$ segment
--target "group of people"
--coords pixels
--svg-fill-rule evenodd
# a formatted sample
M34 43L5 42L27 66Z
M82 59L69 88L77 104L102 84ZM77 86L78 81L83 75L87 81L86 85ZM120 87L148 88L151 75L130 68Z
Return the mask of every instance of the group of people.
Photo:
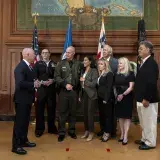
M99 114L100 130L97 134L102 142L107 142L110 138L116 134L116 130L117 118L119 123L121 134L118 141L125 145L128 143L128 133L131 122L134 98L135 100L136 98L138 115L141 127L142 127L142 139L134 142L139 145L139 150L148 150L156 147L157 127L158 101L157 81L159 72L157 64L151 55L153 52L153 46L151 42L143 41L139 44L139 55L141 58L141 63L138 67L137 74L133 72L128 59L124 57L117 59L113 58L112 47L108 45L105 45L103 51L103 57L96 62L91 56L85 56L82 63L74 58L75 53L75 49L72 45L66 49L66 58L57 64L50 59L50 53L48 49L43 49L41 53L42 60L38 61L33 68L31 65L35 58L34 51L30 48L25 48L22 53L23 59L15 68L15 95L14 93L15 110L16 114L14 123L12 145L12 152L19 154L25 154L28 152L22 148L25 147L35 147L37 144L29 142L28 137L27 138L31 106L35 99L35 89L37 98L36 107L36 119L35 136L40 138L43 134L45 129L45 122L44 113L46 103L47 105L47 115L48 133L53 134L58 134L58 142L64 141L66 133L66 122L68 122L68 135L74 139L78 139L75 130L77 106L79 100L84 112L84 135L80 138L90 141L94 138L94 115L96 107L98 104ZM58 130L55 124L56 100L56 92L58 95Z

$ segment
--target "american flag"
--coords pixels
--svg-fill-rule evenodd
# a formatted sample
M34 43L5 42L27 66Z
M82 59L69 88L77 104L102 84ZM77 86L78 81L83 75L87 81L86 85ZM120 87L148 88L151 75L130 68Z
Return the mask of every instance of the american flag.
M32 41L32 49L34 50L36 57L35 56L34 64L38 61L40 60L39 51L38 39L38 35L37 26L35 23L34 27Z
M103 50L104 46L106 43L105 27L104 24L104 19L102 16L102 22L100 34L98 47L97 58L97 59L101 59L103 56Z

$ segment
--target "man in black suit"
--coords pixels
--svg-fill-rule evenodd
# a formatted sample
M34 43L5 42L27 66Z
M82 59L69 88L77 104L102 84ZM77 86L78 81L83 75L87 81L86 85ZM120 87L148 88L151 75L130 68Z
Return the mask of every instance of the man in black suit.
M29 142L28 138L27 138L29 122L31 109L32 104L34 101L34 88L40 86L40 83L37 81L34 82L34 75L32 67L30 65L34 60L35 59L35 55L33 49L29 48L25 48L22 52L23 59L16 67L14 72L15 80L15 91L14 95L15 111L16 113L15 118L13 131L12 146L12 152L23 155L27 153L22 147L34 147L37 145L34 143Z
M117 73L118 65L118 61L117 59L113 57L113 50L111 46L107 45L105 45L103 49L103 55L102 59L103 59L109 62L109 64L110 68L114 75L115 74ZM115 114L114 101L112 104L113 113L112 111L113 115L112 116L112 126L111 137L116 137L116 133L117 121ZM103 129L103 120L100 119L100 125L101 131L97 133L97 136L102 136L104 132Z
M137 103L137 108L140 124L142 128L142 136L141 140L136 140L135 143L140 145L139 148L141 150L147 150L152 149L156 147L157 129L157 124L158 104L158 99L157 82L159 74L158 66L157 64L151 55L153 52L153 46L151 42L146 41L142 41L140 44L139 49L139 55L142 59L142 61L141 65L138 70L138 72L136 76L135 87L135 95Z

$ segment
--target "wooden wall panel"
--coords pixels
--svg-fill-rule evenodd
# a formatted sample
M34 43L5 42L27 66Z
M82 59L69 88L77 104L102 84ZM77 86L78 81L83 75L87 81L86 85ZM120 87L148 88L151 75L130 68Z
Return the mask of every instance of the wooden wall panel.
M0 115L11 115L14 113L13 104L12 100L14 91L14 81L13 74L14 68L21 58L21 52L24 47L30 47L32 40L32 31L20 30L17 29L17 0L0 0ZM115 57L125 56L132 60L136 60L137 51L136 53L137 36L137 31L107 31L107 41L113 48L114 53ZM82 60L84 56L89 54L92 55L96 55L99 35L99 31L73 31L73 44L76 48L77 58ZM64 39L66 31L39 30L39 38L40 48L48 47L52 54L52 58L56 61L58 61L63 50ZM155 46L155 58L158 63L160 69L160 30L157 31L147 31L147 37ZM160 2L159 7L160 9Z

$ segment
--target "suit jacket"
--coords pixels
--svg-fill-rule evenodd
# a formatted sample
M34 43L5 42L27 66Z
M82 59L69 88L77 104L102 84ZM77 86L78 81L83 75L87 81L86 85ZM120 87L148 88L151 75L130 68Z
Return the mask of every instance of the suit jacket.
M118 60L116 58L110 57L109 64L112 72L115 74L117 73L118 65Z
M15 81L15 85L14 102L17 103L28 104L32 104L34 101L34 72L30 70L30 69L26 63L22 60L16 67L14 71Z
M86 92L90 99L95 100L93 99L97 99L97 91L96 87L98 76L98 74L97 69L94 68L90 68L90 69L87 74L85 78L84 85L84 91ZM81 81L81 85L82 87L82 83Z
M110 103L114 95L113 94L113 78L114 76L112 72L107 72L109 73L105 73L99 78L98 87L98 96L108 103L109 101Z
M138 70L138 72L136 76L135 85L135 95L136 99L138 102L142 102L144 98L146 100L147 100L151 103L159 102L158 101L158 97L157 82L159 74L158 66L153 57L149 57L144 63Z

